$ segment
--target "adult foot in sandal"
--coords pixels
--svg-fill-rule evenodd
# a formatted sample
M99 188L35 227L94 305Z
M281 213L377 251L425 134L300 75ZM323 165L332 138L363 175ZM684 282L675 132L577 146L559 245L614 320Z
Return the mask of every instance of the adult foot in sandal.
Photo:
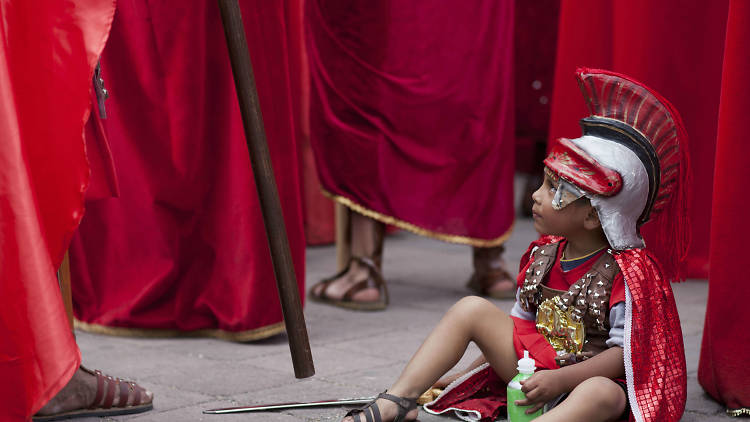
M316 301L351 309L364 310L384 310L388 302L388 295L384 280L374 263L370 259L359 257L352 257L346 269L336 275L321 281L312 287L309 292L309 298Z
M137 384L105 375L98 371L92 371L82 366L75 373L66 386L44 406L37 412L32 421L53 421L80 417L103 416L111 416L144 412L152 409L153 394Z
M380 270L385 225L358 213L351 212L351 252L352 258L346 268L338 274L318 282L309 289L308 297L314 300L351 309L368 310L375 310L384 309L387 304L387 292Z
M402 398L385 392L378 395L376 400L360 408L348 412L342 422L362 422L366 421L379 422L398 422L415 421L418 415L418 409L415 399Z
M515 278L505 269L505 263L502 257L505 247L501 245L496 247L484 248L473 247L473 260L474 272L466 286L481 296L488 296L497 299L507 299L514 298L517 286Z

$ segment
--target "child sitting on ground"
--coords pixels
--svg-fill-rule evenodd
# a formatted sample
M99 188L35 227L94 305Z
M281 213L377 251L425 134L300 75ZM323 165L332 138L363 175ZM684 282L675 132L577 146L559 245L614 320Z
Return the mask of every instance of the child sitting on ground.
M548 404L552 408L537 421L602 421L626 419L666 422L680 420L686 400L686 372L680 324L669 282L681 279L680 266L687 250L685 195L681 191L688 174L685 131L675 109L655 92L625 76L601 70L581 69L575 72L592 116L580 120L585 135L575 140L559 139L547 158L543 185L532 195L534 226L543 236L533 243L522 259L515 304L509 316L485 299L467 296L452 307L420 347L392 387L367 406L347 413L345 421L409 421L417 418L416 398L434 384L449 384L437 399L425 405L426 410L435 414L454 409L465 420L495 420L504 405L505 384L516 375L516 363L526 349L535 360L538 371L521 385L527 399L516 402L532 413ZM472 340L483 354L469 369L456 376L439 379L457 363ZM647 250L639 228L653 216L656 233Z

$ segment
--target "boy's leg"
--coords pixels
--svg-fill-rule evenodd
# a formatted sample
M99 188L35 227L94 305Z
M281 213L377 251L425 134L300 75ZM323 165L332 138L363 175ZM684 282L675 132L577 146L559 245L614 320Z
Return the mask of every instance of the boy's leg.
M627 397L623 388L612 380L604 377L594 377L588 379L577 386L563 402L535 420L539 422L554 421L617 421L626 409Z
M394 395L407 398L415 398L420 395L458 362L463 355L470 341L474 341L495 370L502 379L508 381L515 375L517 358L513 344L513 323L510 317L486 299L475 297L464 297L450 309L416 352L388 393ZM396 404L380 399L377 403L384 421L391 421L397 413ZM410 420L416 417L416 410L407 416Z

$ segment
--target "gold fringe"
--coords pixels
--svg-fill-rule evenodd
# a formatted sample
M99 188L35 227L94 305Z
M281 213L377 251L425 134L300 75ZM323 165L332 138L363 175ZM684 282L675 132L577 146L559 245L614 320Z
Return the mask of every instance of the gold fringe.
M452 243L462 244L486 248L500 246L509 238L515 224L515 220L506 232L497 238L491 239L481 239L464 236L446 234L432 231L378 212L367 208L345 197L333 194L321 187L322 194L335 201L350 208L356 212L383 223L416 233L416 234Z
M168 329L150 329L119 327L111 327L98 324L88 323L75 319L74 324L75 328L91 333L115 336L148 338L171 337L207 337L230 341L243 342L254 341L264 339L285 332L285 326L283 322L270 325L251 330L237 332L233 332L217 329L206 329L187 331Z
M728 408L726 411L727 415L731 417L748 416L750 416L750 408L746 408L730 409Z

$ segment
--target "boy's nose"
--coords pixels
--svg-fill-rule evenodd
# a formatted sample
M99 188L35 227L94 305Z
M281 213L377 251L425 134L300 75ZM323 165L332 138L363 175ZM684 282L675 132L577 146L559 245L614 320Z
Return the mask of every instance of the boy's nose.
M541 203L539 199L539 189L538 189L532 193L531 197L532 201L536 204L540 204Z

